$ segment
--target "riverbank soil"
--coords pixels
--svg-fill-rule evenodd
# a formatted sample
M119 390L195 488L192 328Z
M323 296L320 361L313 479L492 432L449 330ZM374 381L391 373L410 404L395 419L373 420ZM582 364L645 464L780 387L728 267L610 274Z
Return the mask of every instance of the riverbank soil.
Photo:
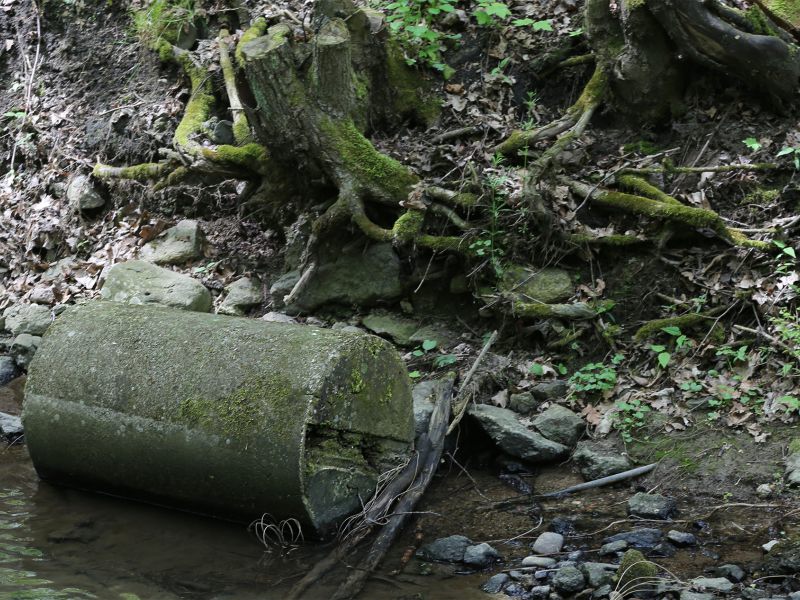
M587 563L619 564L628 549L640 549L684 600L709 597L796 598L800 478L800 319L797 312L800 211L800 108L797 102L798 26L796 3L734 1L701 5L660 2L403 2L362 7L343 2L61 1L0 1L0 245L0 413L19 415L24 373L49 325L70 303L107 298L371 333L391 341L406 361L418 419L430 412L431 383L454 371L457 391L473 364L478 368L458 398L472 407L447 442L440 471L363 597L608 597L619 583ZM199 551L180 565L139 564L126 542L95 542L137 509L38 484L12 419L0 421L11 448L1 451L4 515L24 505L12 529L35 528L31 544L15 535L0 536L0 598L46 587L51 595L99 593L105 577L115 578L115 593L155 597L281 596L328 548L281 538L262 545L243 529L225 530L226 570L195 578L191 561L212 561L217 526L188 520L178 528ZM649 474L565 496L542 495L648 463L657 465ZM51 535L60 501L70 506L72 534ZM91 577L61 578L81 567L77 543L92 549ZM321 581L318 597L328 597L357 556ZM132 578L121 581L109 558L121 547ZM558 549L533 548L544 531L564 536ZM438 555L427 545L456 534L457 550ZM644 492L635 502L666 502L658 519L628 500ZM151 533L166 527L164 514L138 522ZM626 546L598 553L614 534L628 535ZM183 544L179 535L162 541L154 532L146 546ZM155 267L111 267L141 258ZM725 583L690 582L701 575Z

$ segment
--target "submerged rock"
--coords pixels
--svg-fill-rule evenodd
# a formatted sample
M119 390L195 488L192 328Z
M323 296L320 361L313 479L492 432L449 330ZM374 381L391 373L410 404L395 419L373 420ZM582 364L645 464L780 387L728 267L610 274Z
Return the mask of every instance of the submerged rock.
M584 574L576 566L566 566L559 569L553 578L552 583L556 590L563 594L573 594L584 589L586 585Z
M476 419L483 429L502 450L511 455L532 462L547 462L563 458L569 453L569 448L562 444L552 441L522 425L513 411L489 405L476 405L470 407L469 414Z
M529 567L548 568L552 567L557 563L556 559L544 556L531 555L526 557L522 560L521 566L525 567Z
M0 386L5 385L16 377L18 373L14 359L10 356L0 356Z
M698 577L691 580L690 582L693 588L703 591L713 591L723 593L731 592L734 588L734 584L730 582L727 578L723 577L710 578L706 577Z
M491 594L496 594L500 592L505 584L512 580L509 575L505 573L500 573L493 576L480 587L485 592Z
M564 536L558 533L550 532L544 532L538 536L532 546L533 551L539 554L554 554L560 552L564 543Z
M160 236L144 245L141 250L140 258L152 263L162 265L180 264L200 257L202 253L202 232L197 221L185 219L180 221L174 226L162 232Z
M501 556L497 550L487 543L467 546L463 555L463 562L468 565L476 567L484 567L501 560Z
M697 541L696 537L691 533L674 530L670 530L667 534L668 541L678 546L689 546L696 545Z
M467 537L460 535L453 535L444 538L440 538L432 542L421 547L417 552L417 556L425 560L441 562L460 562L463 560L467 547L473 545L473 542Z
M800 538L793 540L782 540L773 545L765 562L765 570L771 573L792 575L800 573Z
M131 304L159 304L170 307L189 311L206 312L211 310L212 302L210 292L198 281L188 276L165 269L144 261L135 260L117 264L109 270L106 281L101 291L102 299Z
M642 549L650 549L658 545L662 539L662 534L661 530L654 528L639 528L616 534L608 537L603 540L603 544L607 544L618 541L625 541L630 547Z

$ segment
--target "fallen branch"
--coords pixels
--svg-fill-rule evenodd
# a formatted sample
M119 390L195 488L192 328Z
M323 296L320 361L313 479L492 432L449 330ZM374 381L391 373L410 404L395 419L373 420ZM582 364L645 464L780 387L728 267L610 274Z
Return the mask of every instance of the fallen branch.
M555 492L534 496L537 498L561 497L576 492L596 488L626 480L640 475L648 473L656 467L658 463L654 463L645 466L639 467L598 479L575 485Z
M462 382L458 393L453 403L453 409L454 417L447 430L447 435L453 432L456 427L460 422L467 410L469 403L469 398L466 392L468 389L468 385L471 379L490 348L498 336L498 331L495 330L484 345L480 353L476 359Z

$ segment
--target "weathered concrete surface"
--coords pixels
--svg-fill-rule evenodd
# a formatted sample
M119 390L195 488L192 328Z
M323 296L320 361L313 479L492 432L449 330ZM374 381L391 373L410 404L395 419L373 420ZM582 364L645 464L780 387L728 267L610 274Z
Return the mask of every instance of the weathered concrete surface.
M359 498L369 498L379 473L406 456L414 433L411 396L404 364L389 343L370 335L184 311L149 305L140 306L111 302L95 302L69 309L51 325L30 367L23 416L29 450L39 475L54 482L124 496L246 522L268 511L277 519L296 517L304 523L307 536L314 530L324 534L337 520L361 508Z

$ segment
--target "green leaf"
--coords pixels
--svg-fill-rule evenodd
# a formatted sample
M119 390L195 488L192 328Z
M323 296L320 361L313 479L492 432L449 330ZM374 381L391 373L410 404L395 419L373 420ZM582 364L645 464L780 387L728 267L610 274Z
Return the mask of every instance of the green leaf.
M670 335L675 336L679 336L681 335L681 331L679 327L675 326L670 326L666 327L663 327L662 330Z
M541 376L544 374L544 370L543 366L537 363L533 363L529 368L529 372L534 375L537 376Z
M521 27L524 26L532 25L534 22L534 20L529 18L525 18L521 19L516 19L511 23L515 26Z
M495 2L486 7L486 13L497 17L503 19L507 18L511 13L507 5L503 3Z
M421 375L420 371L416 370L411 372L410 371L409 376L410 378L415 379L421 377Z
M553 31L552 20L542 20L533 23L532 28L538 31Z
M671 358L671 354L667 352L662 352L658 354L657 360L659 364L662 368L666 368L669 363Z
M437 341L435 340L425 339L422 344L422 349L427 352L437 347Z
M753 152L757 151L761 148L761 144L753 137L749 137L741 141Z
M582 35L584 31L583 28L578 28L574 30L573 30L568 33L568 36L573 37L577 36Z
M778 152L776 156L779 157L787 155L792 153L796 151L796 149L791 147L784 147Z
M453 364L457 361L457 357L452 354L447 354L445 355L438 356L433 360L435 367L439 368Z
M662 352L666 350L666 347L662 345L651 345L650 348L653 352L658 352L656 353Z
M794 248L790 247L786 247L782 249L782 252L793 258L797 259L796 253Z

